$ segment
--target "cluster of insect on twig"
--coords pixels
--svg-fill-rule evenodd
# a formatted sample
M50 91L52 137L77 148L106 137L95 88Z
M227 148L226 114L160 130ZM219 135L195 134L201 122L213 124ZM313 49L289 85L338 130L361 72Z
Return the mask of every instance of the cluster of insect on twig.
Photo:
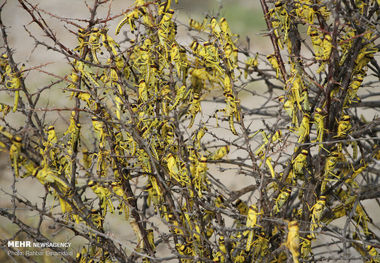
M59 80L36 92L26 84L27 73L41 73L38 67L19 66L7 36L7 29L0 18L0 26L3 42L0 61L1 93L8 93L14 98L13 105L5 102L0 104L0 151L8 152L14 180L35 179L45 188L43 206L37 206L18 195L16 184L11 195L14 208L23 205L39 213L41 222L37 228L25 224L14 210L0 209L0 215L10 220L33 240L52 240L40 225L44 220L52 220L89 242L77 249L74 256L64 255L62 259L71 262L248 262L313 262L324 259L361 259L367 262L380 262L378 227L366 210L363 200L372 199L375 205L380 194L378 178L380 154L378 133L380 120L377 116L371 119L357 113L359 107L379 108L379 103L368 100L379 95L371 90L379 84L380 72L376 59L378 53L379 3L373 0L360 1L282 0L275 2L260 0L274 54L264 55L240 47L238 35L232 33L226 18L208 16L201 22L191 19L186 27L195 40L190 44L182 44L177 34L178 23L170 1L152 1L138 0L121 16L97 18L97 10L113 2L95 0L87 20L66 19L40 9L28 0L19 0L20 7L55 45L47 43L30 33L36 44L64 55L72 71L64 76L51 75ZM60 92L73 102L71 108L39 108L41 97L57 83L66 83ZM77 45L69 48L60 41L43 18L46 14L66 24L76 36ZM127 240L116 239L106 231L107 220L113 215L126 223L132 234ZM50 123L44 115L65 110L71 111L66 128ZM250 184L238 190L231 190L227 182L244 177ZM25 127L20 131L9 121L16 112L23 116ZM247 86L260 81L268 88L263 95ZM107 23L118 19L117 28L108 28ZM124 31L125 39L117 42L117 35ZM330 240L323 245L314 245L324 239ZM343 226L335 223L337 219L343 220ZM244 102L242 94L250 94Z

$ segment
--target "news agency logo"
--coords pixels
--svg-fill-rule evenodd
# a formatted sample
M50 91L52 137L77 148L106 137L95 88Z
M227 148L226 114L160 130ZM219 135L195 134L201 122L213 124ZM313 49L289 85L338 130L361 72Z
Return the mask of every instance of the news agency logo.
M39 242L23 241L13 240L9 240L7 244L8 247L17 248L35 247L36 248L53 248L51 247L67 248L71 247L71 243L67 242Z
M15 248L7 251L8 255L13 256L55 256L59 257L64 256L73 256L73 251L69 251L70 246L71 248L71 243L67 242L38 242L26 241L12 240L8 240L6 245L10 248ZM51 248L60 248L60 251L55 251ZM21 248L36 248L34 249L23 249Z

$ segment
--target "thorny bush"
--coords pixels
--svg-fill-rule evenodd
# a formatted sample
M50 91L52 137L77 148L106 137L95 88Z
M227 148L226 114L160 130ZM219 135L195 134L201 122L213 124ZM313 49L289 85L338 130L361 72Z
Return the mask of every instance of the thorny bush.
M364 201L378 210L380 162L378 103L380 68L376 60L379 49L379 0L336 0L260 1L268 30L266 34L273 46L273 53L266 55L252 52L248 45L232 32L226 18L206 16L203 21L189 20L188 26L178 23L171 1L152 1L138 0L120 16L97 17L97 10L111 7L112 1L95 0L92 6L87 5L90 15L88 19L67 19L41 9L30 0L18 0L20 8L29 14L32 22L25 27L35 44L62 54L71 68L71 72L60 76L51 74L56 80L45 87L30 87L26 81L31 74L44 74L40 66L29 67L14 59L15 50L8 39L6 25L0 20L2 40L0 64L1 80L1 94L10 94L14 100L1 103L0 149L8 154L15 182L8 198L12 201L12 209L0 208L0 215L18 227L14 234L2 239L5 248L8 240L24 238L41 242L56 241L43 226L45 221L58 225L75 238L82 237L82 246L71 248L75 254L62 254L62 260L69 262L291 262L311 262L342 259L346 261L380 262L379 249L379 218L372 219ZM46 192L40 205L24 198L17 190L17 182L30 177L42 184ZM66 46L45 20L46 15L64 23L66 29L77 37L77 46ZM71 107L59 108L42 102L48 91L58 85L60 96L70 97ZM115 217L127 225L116 231L130 232L126 239L117 239L106 222ZM39 213L39 224L27 223L17 211L20 206ZM71 112L66 128L48 120L47 115L61 119L63 115L53 115L63 111ZM186 28L195 41L183 44L177 36L177 27ZM250 183L232 191L230 182L243 179ZM48 40L44 41L27 28L35 24ZM16 113L25 124L19 129L12 121ZM119 22L115 29L107 27L111 19ZM369 117L363 107L376 112ZM117 42L115 36L124 33L124 38ZM63 252L64 248L52 247L52 251Z

